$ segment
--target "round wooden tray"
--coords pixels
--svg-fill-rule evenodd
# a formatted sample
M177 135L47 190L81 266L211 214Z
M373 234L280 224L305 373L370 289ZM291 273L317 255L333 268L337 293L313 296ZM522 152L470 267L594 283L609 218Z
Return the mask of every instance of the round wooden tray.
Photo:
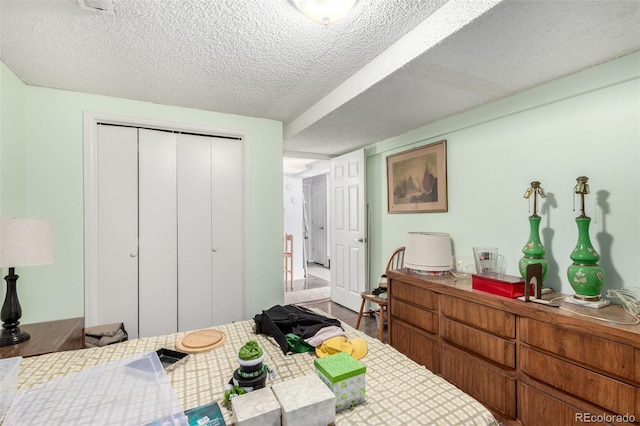
M208 351L216 348L224 344L227 339L226 335L223 331L217 330L201 330L186 335L182 339L177 342L176 347L180 350L187 353L198 353Z

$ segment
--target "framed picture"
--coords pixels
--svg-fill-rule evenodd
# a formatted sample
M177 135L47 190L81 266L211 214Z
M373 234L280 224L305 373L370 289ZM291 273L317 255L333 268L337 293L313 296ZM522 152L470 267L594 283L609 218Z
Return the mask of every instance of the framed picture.
M388 213L437 212L444 212L448 211L447 196L447 174L446 151L446 139L438 142L393 155L387 157L387 179Z

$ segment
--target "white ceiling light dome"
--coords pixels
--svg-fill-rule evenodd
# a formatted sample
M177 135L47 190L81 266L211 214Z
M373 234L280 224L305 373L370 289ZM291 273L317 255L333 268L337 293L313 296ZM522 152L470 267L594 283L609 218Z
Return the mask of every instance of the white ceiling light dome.
M343 19L353 7L357 0L292 0L293 4L304 14L309 18L317 22L327 25Z

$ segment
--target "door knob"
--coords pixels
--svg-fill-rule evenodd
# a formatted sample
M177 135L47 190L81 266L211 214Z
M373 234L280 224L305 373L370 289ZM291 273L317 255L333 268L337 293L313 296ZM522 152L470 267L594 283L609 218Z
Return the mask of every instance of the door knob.
M137 257L137 251L134 251L130 253L130 257L133 258Z
M218 251L218 248L217 247L213 247L212 249L212 253L213 251L214 253Z
M354 241L362 243L366 242L366 239L362 237L360 238L354 240Z

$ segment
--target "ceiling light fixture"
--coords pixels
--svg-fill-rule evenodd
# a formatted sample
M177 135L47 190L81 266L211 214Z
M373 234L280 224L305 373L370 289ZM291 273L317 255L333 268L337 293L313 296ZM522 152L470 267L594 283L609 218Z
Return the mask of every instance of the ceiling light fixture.
M78 0L79 5L81 9L88 11L95 12L107 15L115 16L112 0Z
M327 25L343 19L347 15L354 5L357 0L292 0L293 4L305 15L312 20Z

